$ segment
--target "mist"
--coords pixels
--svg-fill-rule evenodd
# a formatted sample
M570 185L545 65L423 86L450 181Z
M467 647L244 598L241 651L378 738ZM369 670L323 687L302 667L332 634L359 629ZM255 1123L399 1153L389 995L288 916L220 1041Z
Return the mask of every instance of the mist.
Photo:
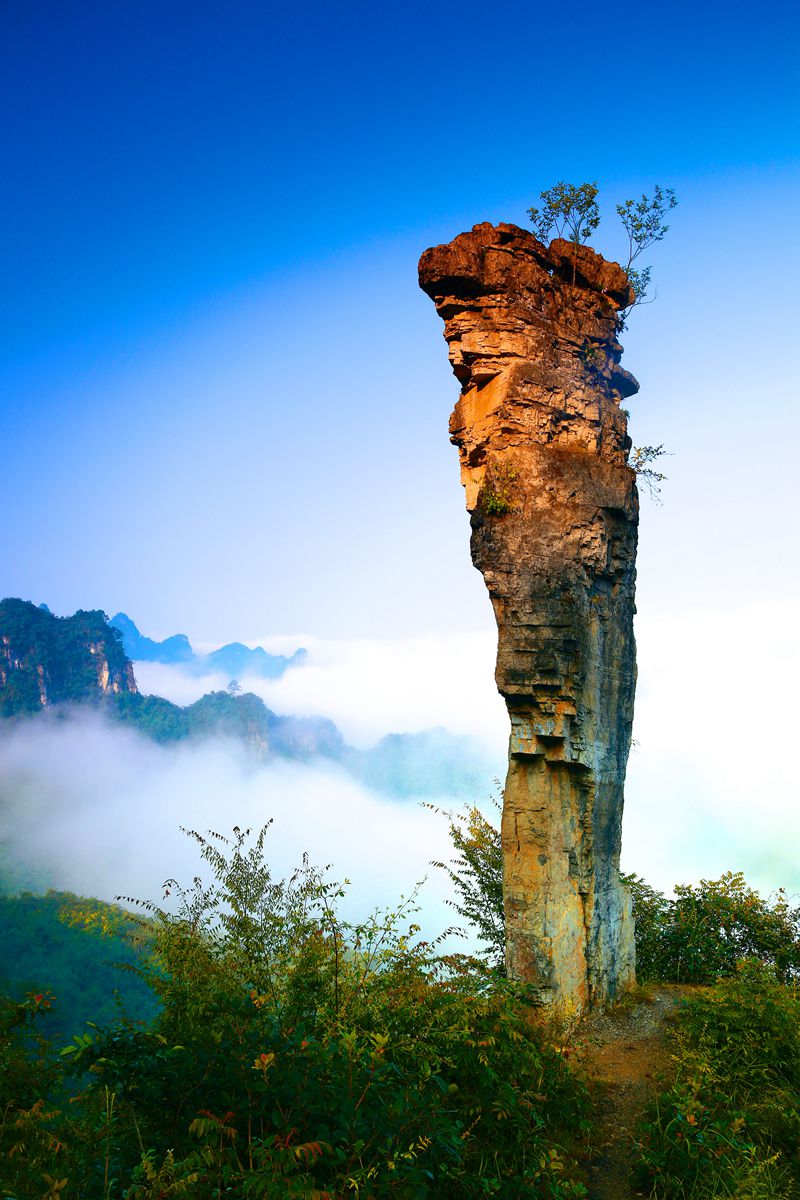
M730 612L695 608L668 616L637 618L639 671L634 728L635 743L629 761L623 834L623 867L645 876L652 883L669 890L674 883L717 877L725 870L743 870L749 882L767 894L781 885L794 894L800 892L800 802L794 750L797 740L796 678L800 669L800 602L755 603Z
M428 862L451 857L444 820L419 806L422 798L448 808L459 804L446 795L393 799L368 787L331 762L258 761L239 743L217 740L161 746L85 710L60 720L45 714L28 721L6 723L0 737L0 852L7 887L58 888L108 899L120 894L158 900L166 877L189 881L202 869L195 844L180 833L180 826L226 833L235 825L255 828L274 817L267 845L274 872L285 875L307 851L313 864L331 864L334 878L350 878L349 914L362 915L375 905L392 904L427 874L422 900L426 933L433 935L452 922L453 912L444 905L447 882ZM637 617L639 678L623 827L623 866L661 889L738 869L766 894L780 886L800 892L800 868L796 856L800 819L794 764L795 722L794 681L800 671L800 604L774 603L725 612L696 609L662 618ZM329 643L307 638L311 661L276 681L241 680L279 714L330 716L353 743L367 745L390 732L413 732L436 725L473 737L503 764L508 722L493 681L494 636L480 635ZM177 668L137 663L139 685L184 703L225 680L187 679ZM494 790L488 770L484 798Z
M632 749L626 786L622 865L669 893L676 882L692 882L740 868L765 893L781 886L800 892L800 870L795 851L800 833L800 804L790 748L796 739L794 681L800 669L800 604L782 601L727 608L688 608L665 617L642 613L635 619L639 669ZM390 730L409 733L436 723L481 740L499 764L505 760L508 726L506 712L494 685L495 632L437 637L329 642L299 635L261 639L259 643L272 652L288 653L301 643L309 648L309 663L273 681L245 680L276 711L330 716L353 742L366 745ZM148 685L177 701L193 699L211 684L224 687L228 680L189 680L176 668L139 663L136 674L145 691Z
M506 709L494 685L495 631L489 630L473 633L393 639L324 640L307 635L260 638L257 643L272 653L290 653L300 645L309 650L307 664L289 669L278 679L244 676L238 680L243 689L259 695L271 710L281 715L324 716L333 720L351 745L366 749L387 733L415 733L442 725L451 733L473 736L493 755L505 759L509 727ZM209 691L223 689L231 681L224 675L193 677L176 666L137 661L134 669L141 692L154 692L182 705L190 703Z
M453 913L443 902L449 890L442 872L429 867L430 860L450 858L445 820L413 802L396 803L359 785L346 773L324 763L309 765L279 760L260 765L237 743L218 740L164 747L92 713L76 711L67 718L36 717L7 729L0 743L0 867L8 890L67 890L108 900L120 895L161 902L164 881L171 877L186 885L198 874L208 882L209 872L194 841L180 832L180 827L230 834L235 825L256 830L272 818L266 853L275 877L287 875L306 852L313 866L332 865L331 878L352 881L343 911L352 918L361 917L376 906L393 906L427 875L420 899L426 932L433 936L453 922Z

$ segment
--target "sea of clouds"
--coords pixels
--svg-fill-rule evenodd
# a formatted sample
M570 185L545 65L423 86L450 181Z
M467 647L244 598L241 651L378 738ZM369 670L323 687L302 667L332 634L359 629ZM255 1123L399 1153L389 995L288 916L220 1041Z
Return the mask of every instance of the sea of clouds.
M332 763L256 762L240 744L223 740L163 746L85 711L59 721L46 716L5 726L0 737L0 849L6 873L17 887L52 887L110 898L118 894L158 900L169 876L187 882L203 870L195 844L179 828L228 832L236 825L255 828L274 818L268 839L269 857L276 874L288 873L306 851L315 865L331 863L333 876L352 880L347 909L353 917L377 905L391 905L427 874L421 900L426 931L433 935L453 920L446 879L429 862L450 857L445 821L421 805L426 800L447 808L449 796L431 795L399 800L371 791ZM623 865L662 889L739 868L762 890L800 891L800 865L796 857L800 820L793 746L796 742L793 692L800 665L800 606L762 604L722 614L702 609L638 621L639 677L633 751L630 759L623 830ZM352 744L367 747L389 732L415 732L436 725L476 739L502 764L508 723L493 682L495 634L488 632L466 636L324 642L310 638L264 639L265 648L275 651L306 644L310 662L273 681L242 679L239 684L258 693L277 713L330 716ZM137 664L139 687L185 704L229 680L185 677L178 667ZM487 779L484 800L493 792L492 778Z

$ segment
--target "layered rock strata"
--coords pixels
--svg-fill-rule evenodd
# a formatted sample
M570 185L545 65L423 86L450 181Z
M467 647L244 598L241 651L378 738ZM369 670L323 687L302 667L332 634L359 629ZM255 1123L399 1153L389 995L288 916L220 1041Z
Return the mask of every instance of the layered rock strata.
M472 529L471 554L488 587L498 626L497 685L507 704L511 726L502 826L508 969L512 977L532 982L541 1003L576 1012L613 999L633 983L635 967L630 899L619 875L623 789L630 742L636 672L633 628L638 499L634 472L628 465L627 415L620 402L639 389L635 379L620 367L619 312L633 300L624 270L587 248L556 239L547 247L515 225L487 223L423 253L419 281L444 321L451 363L463 390L450 420L451 439L458 448Z

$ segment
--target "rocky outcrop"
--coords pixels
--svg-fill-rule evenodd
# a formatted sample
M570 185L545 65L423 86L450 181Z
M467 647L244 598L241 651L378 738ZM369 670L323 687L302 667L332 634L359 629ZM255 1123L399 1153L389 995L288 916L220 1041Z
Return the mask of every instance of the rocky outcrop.
M109 626L104 612L80 610L70 617L57 618L45 607L15 598L0 600L0 716L18 716L67 702L84 703L98 700L108 695L137 692L132 665L124 652L118 632Z
M502 826L508 969L512 976L533 983L541 1002L577 1012L614 998L634 982L634 954L630 899L619 875L623 788L630 742L636 672L633 626L638 499L622 400L639 389L635 379L620 367L619 311L632 301L625 272L588 248L557 240L548 247L514 224L485 224L423 253L419 281L443 318L451 363L463 390L450 420L451 439L458 448L472 529L471 554L489 590L498 626L497 685L507 704L511 726Z

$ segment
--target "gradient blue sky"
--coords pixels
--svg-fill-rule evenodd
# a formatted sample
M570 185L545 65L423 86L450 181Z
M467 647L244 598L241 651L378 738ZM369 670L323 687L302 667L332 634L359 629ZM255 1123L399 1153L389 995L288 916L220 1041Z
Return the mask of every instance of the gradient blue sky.
M636 442L664 442L673 453L662 508L643 503L639 609L667 614L692 604L715 608L798 596L797 237L800 25L795 4L575 4L566 9L525 3L294 4L0 0L0 142L5 180L0 195L0 401L4 441L0 592L48 602L57 613L81 607L125 608L149 632L213 641L306 631L324 637L387 636L484 628L492 619L481 581L468 562L468 525L446 422L456 394L434 308L416 287L416 261L422 249L486 218L520 222L539 191L559 179L599 181L607 214L594 243L611 257L622 250L612 204L659 183L676 187L680 200L667 241L652 252L659 302L633 314L624 362L643 386L631 404Z

